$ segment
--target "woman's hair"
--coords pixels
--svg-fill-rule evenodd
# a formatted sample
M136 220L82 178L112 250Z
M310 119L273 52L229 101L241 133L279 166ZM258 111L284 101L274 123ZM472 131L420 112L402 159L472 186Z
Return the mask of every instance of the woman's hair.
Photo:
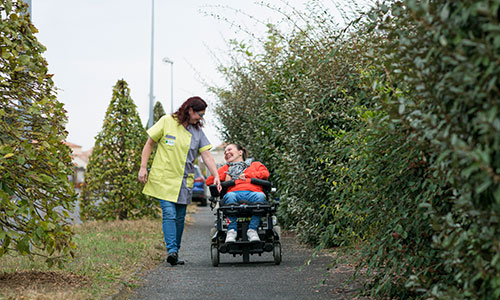
M208 107L206 103L201 97L195 96L187 99L174 114L179 124L184 124L188 122L190 117L189 114L189 109L191 108L196 112L204 110ZM198 129L204 125L200 122L197 122L197 123L193 125L196 129Z
M244 161L248 158L248 153L247 149L240 145L241 144L231 143L232 145L236 146L237 150L244 152L242 153L242 157Z

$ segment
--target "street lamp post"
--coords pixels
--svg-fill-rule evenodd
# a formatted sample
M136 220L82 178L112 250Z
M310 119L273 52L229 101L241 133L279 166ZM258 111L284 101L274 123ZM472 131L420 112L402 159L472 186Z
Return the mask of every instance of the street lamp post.
M150 82L149 103L149 117L148 128L152 127L153 123L153 119L154 91L153 87L154 75L154 0L152 0L152 18L151 39L151 51L150 72Z
M171 65L171 113L173 113L173 61L168 58L164 57L166 58L163 58L163 62L167 63Z

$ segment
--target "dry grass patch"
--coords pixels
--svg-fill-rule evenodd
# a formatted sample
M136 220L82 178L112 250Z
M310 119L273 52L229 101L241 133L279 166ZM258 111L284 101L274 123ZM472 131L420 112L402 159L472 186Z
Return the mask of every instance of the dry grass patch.
M71 273L66 273L58 271L50 271L46 272L38 271L23 271L19 272L7 273L0 274L0 288L2 296L11 299L82 299L91 298L91 296L86 290L89 286L91 282L88 277L78 275Z
M143 219L105 222L101 221L90 221L73 227L75 234L74 240L77 246L74 259L66 263L62 269L48 268L43 259L38 257L31 259L27 257L6 255L0 258L0 299L59 299L63 300L84 299L102 299L116 294L120 291L125 293L139 284L144 271L154 268L166 258L166 250L164 246L161 219ZM189 205L185 222L189 224L193 222L192 214L199 210L195 205Z
M100 299L115 294L124 287L132 288L138 284L141 272L157 265L165 256L165 251L160 219L153 220L144 219L132 221L114 221L110 222L94 221L74 226L76 249L74 260L67 262L61 270L48 268L43 259L37 258L31 260L26 257L6 255L0 259L1 270L0 283L0 299L63 299L67 300L76 299Z

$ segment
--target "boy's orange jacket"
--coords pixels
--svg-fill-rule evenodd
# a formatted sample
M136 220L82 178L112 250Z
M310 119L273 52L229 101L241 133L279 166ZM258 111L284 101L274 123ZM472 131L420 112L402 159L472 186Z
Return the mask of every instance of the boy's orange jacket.
M264 192L261 186L250 183L252 177L253 178L262 179L266 180L269 176L269 172L265 166L262 163L254 161L244 172L246 179L244 180L236 179L234 186L229 187L227 192L239 191L243 191ZM222 183L226 180L227 172L229 168L228 163L222 167L218 169L219 177ZM206 184L210 185L214 183L214 178L211 174L206 180Z

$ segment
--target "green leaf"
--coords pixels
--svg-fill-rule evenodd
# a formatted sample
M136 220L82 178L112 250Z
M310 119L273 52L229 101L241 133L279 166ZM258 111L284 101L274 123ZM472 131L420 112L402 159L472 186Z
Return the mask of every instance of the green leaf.
M9 153L5 155L2 157L5 159L11 158L10 157L14 156L14 153Z
M439 38L439 41L442 46L445 47L448 45L448 42L445 36L441 35Z
M24 164L26 160L24 156L23 155L19 155L17 158L17 161L19 165L24 165Z
M442 9L440 15L441 20L444 22L446 22L448 18L450 13L449 8L449 3L446 3Z
M8 16L12 11L12 0L7 0L3 1L5 3L3 3L5 7L5 11Z
M27 55L20 55L18 59L21 64L24 65L28 64L29 60L30 62L30 57Z
M7 51L5 50L7 49L2 49L0 51L1 55L1 59L2 58L6 60L8 60L10 58L11 54Z
M31 252L30 251L29 237L25 236L25 237L18 241L16 245L16 249L18 250L21 255L25 255Z
M470 177L472 173L477 172L480 168L480 163L477 162L472 164L461 172L462 176L466 177L464 178L468 178Z
M500 205L500 186L499 184L493 194L495 200L498 205Z
M480 185L476 187L475 191L479 194L485 191L491 184L492 183L490 179L489 178L487 179L482 183Z
M402 102L399 106L398 112L401 116L404 112L405 110L405 104L403 103Z

